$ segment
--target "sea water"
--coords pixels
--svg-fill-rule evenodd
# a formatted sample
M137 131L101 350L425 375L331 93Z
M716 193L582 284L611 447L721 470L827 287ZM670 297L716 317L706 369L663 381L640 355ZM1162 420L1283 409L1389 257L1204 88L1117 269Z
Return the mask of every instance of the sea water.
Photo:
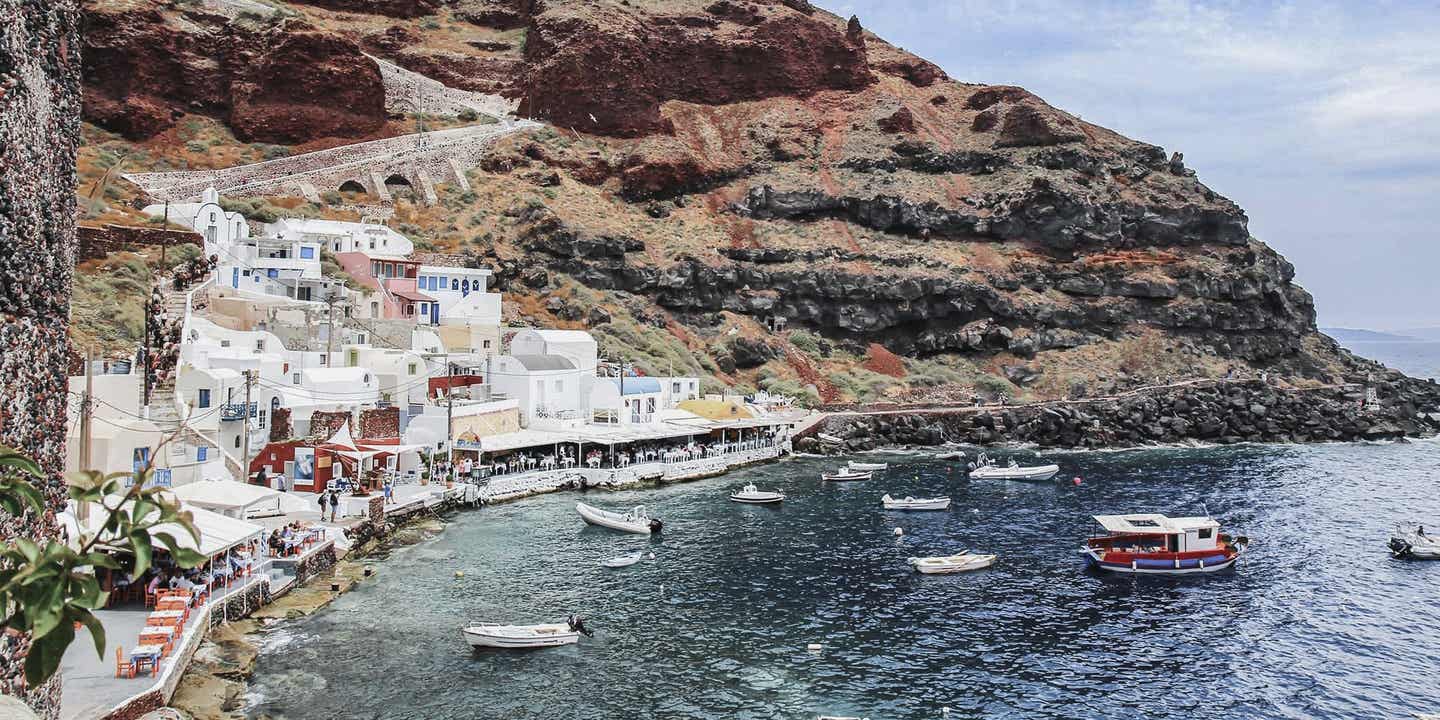
M1391 560L1385 545L1393 522L1414 519L1440 525L1440 442L1235 447L1076 453L990 452L1004 460L1059 462L1061 482L969 481L960 465L915 455L865 454L864 461L893 461L869 482L827 485L818 479L837 459L800 458L739 471L725 477L647 490L585 494L584 501L615 510L643 503L666 527L653 539L586 526L574 512L576 493L561 493L456 515L443 535L379 562L377 574L315 616L283 624L287 641L263 645L247 712L291 719L606 718L810 718L823 714L895 718L993 718L1397 718L1440 709L1440 564ZM1177 578L1101 576L1085 570L1078 549L1093 529L1092 514L1154 511L1176 516L1209 513L1254 542L1234 572ZM581 613L597 635L574 646L531 651L471 652L458 632L468 622L552 622ZM916 575L905 559L963 550L1000 555L994 568L955 576ZM947 512L886 512L879 498L947 495L955 500ZM726 494L748 482L787 493L782 507L729 503ZM657 557L620 571L600 567L600 560L644 548Z

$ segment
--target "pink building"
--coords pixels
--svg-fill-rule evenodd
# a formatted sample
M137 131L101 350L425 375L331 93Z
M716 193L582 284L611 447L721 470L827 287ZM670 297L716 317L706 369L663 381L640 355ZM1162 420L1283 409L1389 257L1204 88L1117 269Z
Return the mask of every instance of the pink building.
M336 253L335 258L354 279L373 290L369 298L368 316L377 318L414 320L427 317L438 311L440 301L417 290L417 279L421 262L407 258L358 252Z

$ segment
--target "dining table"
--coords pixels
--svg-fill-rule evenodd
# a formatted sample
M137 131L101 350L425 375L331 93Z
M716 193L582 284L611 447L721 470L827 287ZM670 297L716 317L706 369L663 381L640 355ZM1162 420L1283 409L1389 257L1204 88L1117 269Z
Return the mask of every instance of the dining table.
M141 628L138 634L138 639L142 645L163 645L174 638L175 632L178 628L175 626L150 626L148 625Z
M147 625L178 625L183 621L185 614L185 610L158 610L151 613L147 619Z
M131 662L136 666L137 674L142 667L149 667L152 675L158 674L158 667L164 650L163 645L153 644L146 644L137 646L131 650L130 655Z
M158 599L155 606L155 610L184 610L189 604L188 598L184 598L172 596L167 596Z

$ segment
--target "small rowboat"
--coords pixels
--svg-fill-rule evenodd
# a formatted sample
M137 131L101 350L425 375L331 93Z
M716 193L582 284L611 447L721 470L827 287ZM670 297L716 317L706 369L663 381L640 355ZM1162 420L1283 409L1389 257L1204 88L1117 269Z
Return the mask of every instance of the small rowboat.
M959 554L950 556L918 557L909 558L909 563L919 572L923 574L949 574L976 570L989 567L994 564L997 556L992 554L984 555L976 555L963 551Z
M462 628L462 634L469 645L473 648L534 648L560 646L577 643L581 633L566 623L559 623L528 625L506 625L487 623Z
M623 568L639 563L643 557L643 551L637 551L629 554L610 558L603 560L601 564L605 567L610 568Z
M663 525L660 520L650 518L644 506L636 506L626 513L620 513L600 509L582 502L576 502L576 510L586 523L628 532L647 535L660 531Z
M915 511L928 510L946 510L952 501L947 497L927 498L916 498L908 496L902 499L896 499L887 494L882 497L882 504L886 510L911 510Z
M847 464L848 469L855 472L866 471L882 471L888 469L888 463L868 463L849 461Z
M782 502L786 497L780 492L760 491L755 484L748 484L739 491L732 493L729 497L730 501L749 504L769 504Z
M862 481L871 479L872 473L868 471L860 472L851 470L847 468L840 468L834 473L822 473L822 480L832 482Z

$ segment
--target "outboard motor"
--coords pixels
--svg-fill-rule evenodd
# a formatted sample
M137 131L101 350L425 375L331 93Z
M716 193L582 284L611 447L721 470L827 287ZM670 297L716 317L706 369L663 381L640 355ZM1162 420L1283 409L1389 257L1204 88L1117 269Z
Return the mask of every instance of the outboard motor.
M1388 544L1394 558L1406 558L1413 550L1412 544L1398 537L1392 537Z
M594 633L585 626L583 618L577 615L571 614L567 620L567 624L571 631L577 632L588 637L593 637Z
M659 533L663 527L663 523L658 519L652 518L649 523L649 527L652 533Z

